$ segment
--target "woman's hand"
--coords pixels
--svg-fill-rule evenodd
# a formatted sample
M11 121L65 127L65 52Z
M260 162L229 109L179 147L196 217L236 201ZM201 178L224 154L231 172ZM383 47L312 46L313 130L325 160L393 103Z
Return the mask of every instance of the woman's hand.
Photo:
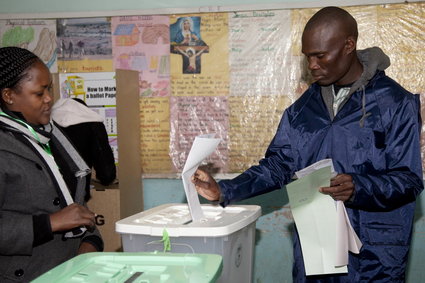
M96 248L91 244L87 242L82 242L79 248L78 253L78 254L82 254L92 252L97 252Z
M95 227L95 213L91 212L88 208L78 204L74 203L59 211L54 213L50 215L50 219L52 232L67 231L77 227L85 226L88 227Z

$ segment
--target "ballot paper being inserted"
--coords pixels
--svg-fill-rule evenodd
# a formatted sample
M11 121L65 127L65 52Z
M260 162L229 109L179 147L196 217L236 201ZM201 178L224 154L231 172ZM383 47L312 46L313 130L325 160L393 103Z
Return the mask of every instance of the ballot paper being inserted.
M286 186L293 216L295 221L300 239L306 273L306 275L311 275L341 273L347 272L348 258L348 251L359 254L362 244L351 225L343 201L334 201L330 196L319 193L319 187L329 187L331 177L336 176L331 159L324 159L313 164L299 171L295 174L298 179Z
M208 156L214 152L221 140L220 138L215 138L215 134L208 134L204 135L200 135L195 138L183 169L182 174L182 178L189 209L193 222L199 222L205 218L200 204L198 195L196 189L194 185L191 181L191 178L196 171L199 166Z

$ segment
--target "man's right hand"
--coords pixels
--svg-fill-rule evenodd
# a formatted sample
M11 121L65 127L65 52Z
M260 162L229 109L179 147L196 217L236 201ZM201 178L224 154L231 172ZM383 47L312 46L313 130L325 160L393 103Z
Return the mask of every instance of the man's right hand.
M199 194L206 199L210 201L218 201L220 198L220 191L219 187L217 183L211 175L204 171L200 169L198 169L192 177L192 184L193 182L198 193Z

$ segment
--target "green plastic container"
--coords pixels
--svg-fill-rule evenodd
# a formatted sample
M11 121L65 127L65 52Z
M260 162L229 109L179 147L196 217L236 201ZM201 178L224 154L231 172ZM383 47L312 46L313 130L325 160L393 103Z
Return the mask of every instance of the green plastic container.
M108 252L102 253L99 252L95 253L88 253L77 256L61 264L42 275L33 281L34 283L93 282L99 283L101 282L116 283L120 282L127 283L147 283L180 282L189 283L187 282L200 283L215 282L220 275L222 270L222 256L215 254L194 254L166 253L158 252L154 253L142 252L131 253L121 252Z

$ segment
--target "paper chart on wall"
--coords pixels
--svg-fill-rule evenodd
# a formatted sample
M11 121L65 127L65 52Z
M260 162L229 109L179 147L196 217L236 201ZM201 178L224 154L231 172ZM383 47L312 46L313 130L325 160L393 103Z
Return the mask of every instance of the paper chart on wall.
M57 22L58 37L57 41L58 49L58 66L59 72L64 73L91 72L109 72L114 71L112 61L111 23L109 17L78 18L58 19Z
M9 20L0 20L0 47L15 46L27 49L31 51L35 54L48 66L49 70L53 73L57 73L57 56L56 51L57 47L56 40L56 20L41 20L11 19Z
M298 65L293 62L290 52L291 41L282 39L289 39L291 34L291 12L287 10L274 10L272 11L260 11L238 12L228 14L229 30L229 57L230 71L229 124L231 125L229 133L229 166L230 172L242 172L247 168L254 165L264 156L267 146L273 138L274 132L280 120L283 110L289 106L295 99L293 88L294 80L287 79Z
M145 16L134 16L112 17L112 27L114 67L118 69L132 70L139 71L139 93L140 97L165 97L170 95L170 71L169 44L170 40L169 27L169 17L157 15L154 16L149 15Z
M226 166L228 155L228 138L226 134L228 131L228 112L227 97L173 97L170 98L170 140L169 153L176 171L180 172L183 168L190 150L191 145L196 136L213 132L216 133L216 137L222 140L215 154L209 158L209 166L226 170Z
M141 159L143 171L144 174L165 173L172 172L172 167L169 153L170 151L170 106L169 97L148 97L140 99L141 141Z

